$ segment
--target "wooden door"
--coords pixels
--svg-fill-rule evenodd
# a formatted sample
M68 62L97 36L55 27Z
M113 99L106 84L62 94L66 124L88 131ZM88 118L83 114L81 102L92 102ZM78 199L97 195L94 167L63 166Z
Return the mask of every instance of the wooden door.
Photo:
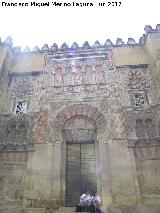
M78 143L76 144L72 143L68 143L67 146L67 153L66 174L66 206L75 206L79 203L79 199L81 195L81 194L85 192L85 190L89 190L91 193L95 191L96 191L96 175L95 156L95 152L94 143Z
M66 206L74 206L78 203L77 202L79 199L81 191L81 179L80 162L80 144L67 144L67 155L66 176Z
M96 192L96 174L95 157L95 153L94 144L92 143L86 143L82 144L81 145L81 190L83 194L86 190L89 190L92 194L95 190Z

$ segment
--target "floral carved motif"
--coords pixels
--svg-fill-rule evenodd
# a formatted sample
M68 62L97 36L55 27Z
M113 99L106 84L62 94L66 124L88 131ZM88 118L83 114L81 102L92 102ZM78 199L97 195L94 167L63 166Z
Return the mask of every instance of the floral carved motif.
M150 87L148 82L147 81L146 76L146 72L142 71L144 70L138 69L134 69L136 70L131 70L129 71L125 80L125 88L128 89L137 89L141 90L148 89Z

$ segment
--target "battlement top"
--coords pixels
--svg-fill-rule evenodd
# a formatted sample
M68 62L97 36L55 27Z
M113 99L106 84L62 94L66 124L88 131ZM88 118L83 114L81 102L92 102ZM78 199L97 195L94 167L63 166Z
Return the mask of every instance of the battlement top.
M70 48L67 44L68 43L63 43L60 47L55 43L52 44L50 48L48 45L49 44L45 44L40 48L37 46L35 46L31 51L30 48L27 46L25 47L23 51L21 51L21 47L20 46L16 47L13 46L13 41L12 37L9 36L2 42L0 37L0 46L9 46L14 54L19 55L17 54L40 53L44 53L46 52L51 54L54 53L60 53L69 52L71 55L73 51L74 52L79 52L83 51L84 52L98 50L96 49L102 50L111 49L115 47L125 47L138 46L142 46L145 44L147 36L149 33L153 33L160 32L160 24L156 24L156 29L151 29L153 28L149 25L144 26L144 30L145 34L141 35L143 36L139 38L139 42L137 44L136 42L133 38L129 37L127 43L123 42L124 41L120 38L117 38L116 43L114 45L110 39L107 39L105 43L102 46L98 40L96 41L95 42L93 46L90 45L88 41L85 41L81 48L75 41Z

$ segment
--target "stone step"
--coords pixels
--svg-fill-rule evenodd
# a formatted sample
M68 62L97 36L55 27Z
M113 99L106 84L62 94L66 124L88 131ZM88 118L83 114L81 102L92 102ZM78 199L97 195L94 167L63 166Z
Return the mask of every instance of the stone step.
M0 213L46 213L46 212L45 208L24 208L26 209L22 208L24 209L20 208L22 209L18 208L0 208Z
M76 208L74 207L60 207L59 210L59 212L75 212Z
M0 208L0 213L23 213L23 210L21 209L13 208L7 209L9 208Z
M142 205L139 204L138 207L139 213L160 213L160 204L150 205L144 205L146 204Z
M23 203L21 202L23 201L14 200L11 200L7 201L0 201L0 208L2 209L6 209L4 208L8 209L12 209L10 208L16 209L20 209L21 208Z
M26 208L24 211L24 213L46 213L46 212L45 208Z

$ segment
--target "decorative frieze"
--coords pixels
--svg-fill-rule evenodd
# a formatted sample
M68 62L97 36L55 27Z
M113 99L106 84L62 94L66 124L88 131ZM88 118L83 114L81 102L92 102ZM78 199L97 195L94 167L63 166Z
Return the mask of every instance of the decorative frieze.
M13 162L11 163L16 162L26 162L27 160L27 153L25 152L0 152L0 161L3 162Z
M145 146L141 147L136 147L134 148L135 156L140 160L153 160L160 159L160 146Z

